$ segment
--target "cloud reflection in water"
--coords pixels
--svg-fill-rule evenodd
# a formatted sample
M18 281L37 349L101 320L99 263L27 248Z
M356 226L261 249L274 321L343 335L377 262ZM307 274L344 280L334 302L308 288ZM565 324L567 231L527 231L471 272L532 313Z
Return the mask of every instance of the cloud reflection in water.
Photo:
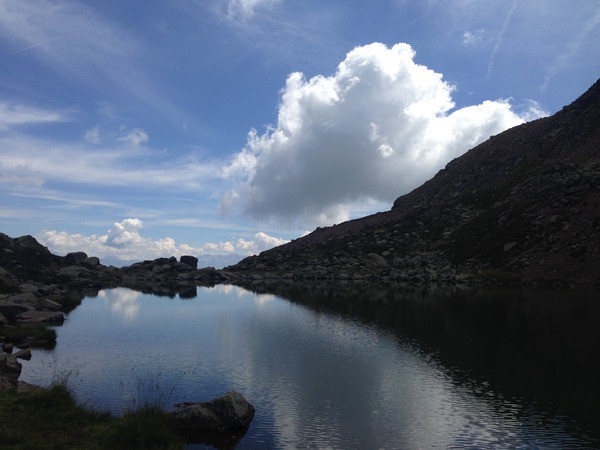
M139 300L143 293L126 288L116 288L114 289L102 290L98 292L98 297L102 298L110 307L111 311L119 316L126 321L132 321L138 316L140 307Z

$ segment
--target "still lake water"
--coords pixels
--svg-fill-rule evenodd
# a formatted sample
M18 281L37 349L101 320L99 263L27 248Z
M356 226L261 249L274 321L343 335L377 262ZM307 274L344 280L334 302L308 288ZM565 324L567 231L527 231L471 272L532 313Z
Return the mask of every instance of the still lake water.
M198 287L196 298L160 297L121 288L102 291L68 314L65 324L57 329L57 346L53 351L35 350L31 361L23 363L22 380L43 385L67 377L79 400L90 407L120 413L145 398L163 400L168 406L178 401L204 401L237 389L256 407L256 416L245 436L239 442L237 448L382 448L481 447L599 447L600 439L600 302L597 291L440 287L427 288L318 285L305 286L281 285L261 295L229 284L209 288Z

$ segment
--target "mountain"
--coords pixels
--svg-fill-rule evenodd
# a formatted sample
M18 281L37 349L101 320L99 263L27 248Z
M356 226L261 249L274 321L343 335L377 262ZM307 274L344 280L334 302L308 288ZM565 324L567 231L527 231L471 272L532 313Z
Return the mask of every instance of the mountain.
M493 137L452 161L429 181L413 191L396 199L391 210L329 227L318 228L311 234L244 260L224 270L231 279L293 278L298 279L361 279L409 281L458 281L572 283L600 283L600 79L586 93L554 115L517 126Z

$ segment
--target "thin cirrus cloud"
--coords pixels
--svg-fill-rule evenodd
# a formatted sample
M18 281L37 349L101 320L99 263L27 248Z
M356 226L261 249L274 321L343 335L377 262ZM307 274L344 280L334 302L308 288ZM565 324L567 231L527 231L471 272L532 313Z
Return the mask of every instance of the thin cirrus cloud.
M554 63L550 66L545 75L540 91L543 92L547 90L552 80L561 70L565 68L571 59L579 49L590 33L600 25L600 6L598 6L594 14L592 14L580 28L579 32L569 41L566 50L563 52L558 54Z
M256 9L262 7L267 8L279 3L280 0L229 0L227 7L227 17L234 20L240 20L245 21L253 17Z
M307 225L331 224L349 218L358 204L367 200L390 203L397 197L424 182L449 161L491 136L523 122L523 118L512 111L509 101L500 99L455 110L451 96L454 88L442 79L442 75L414 62L415 51L407 44L397 44L390 48L379 42L353 49L339 65L333 76L316 76L308 80L300 73L291 73L282 91L277 123L262 133L251 129L246 145L223 170L223 175L233 187L221 197L221 209L226 212L240 210L251 217L289 223L299 221Z
M63 73L69 73L89 78L91 73L98 73L115 80L123 77L123 68L129 65L128 61L141 50L125 30L120 29L105 20L91 9L75 2L63 1L33 0L25 2L14 0L0 1L0 33L20 46L16 51L35 51L38 56Z
M489 77L492 71L496 56L502 45L504 40L504 37L507 31L515 11L518 5L518 0L513 0L511 7L506 14L500 30L496 38L495 44L489 59L487 71L487 76Z
M69 114L64 111L53 111L20 104L4 102L0 102L0 131L6 131L20 126L29 125L37 125L47 123L66 122L70 120Z
M196 161L191 154L172 160L161 162L158 157L150 162L142 158L137 145L127 148L122 148L118 145L103 147L86 148L82 145L70 142L52 142L12 133L0 137L3 154L1 165L3 178L30 180L34 179L41 180L40 184L49 181L75 183L83 186L100 185L107 186L142 187L146 190L165 188L198 192L212 190L220 166L216 163ZM125 143L131 144L141 144L147 140L147 134L134 130L128 136ZM147 157L151 150L144 149ZM147 180L153 180L150 185Z
M143 58L148 56L149 51L130 31L107 19L92 8L78 2L69 0L2 0L0 4L0 36L13 43L14 47L12 54L29 52L64 80L75 80L92 89L112 96L118 89L122 94L148 105L171 121L178 123L187 118L187 114L162 93L161 89L157 87L152 76L143 71Z

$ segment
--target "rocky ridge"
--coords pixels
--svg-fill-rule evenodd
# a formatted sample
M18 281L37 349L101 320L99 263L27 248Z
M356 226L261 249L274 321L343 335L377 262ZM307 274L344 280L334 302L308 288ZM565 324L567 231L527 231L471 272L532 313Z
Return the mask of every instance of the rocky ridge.
M600 284L600 79L577 100L554 115L515 127L491 138L450 163L433 178L420 187L396 200L391 210L329 227L319 228L309 235L242 261L225 269L222 273L234 282L259 282L278 279L425 282L491 282L569 284Z

